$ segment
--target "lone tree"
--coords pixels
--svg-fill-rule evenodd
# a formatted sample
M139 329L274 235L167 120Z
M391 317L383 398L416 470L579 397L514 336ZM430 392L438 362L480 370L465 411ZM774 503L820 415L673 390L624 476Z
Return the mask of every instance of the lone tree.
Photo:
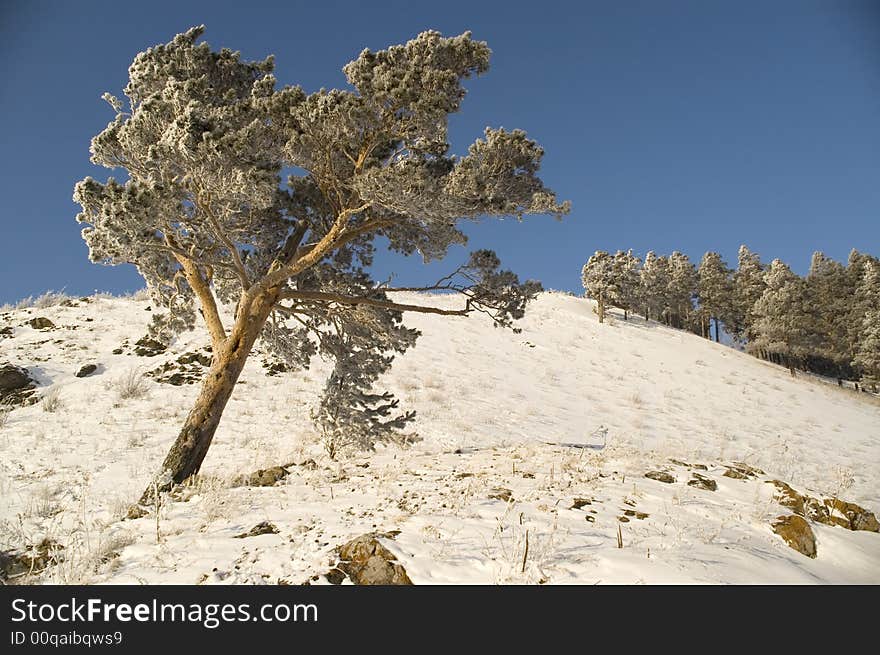
M414 344L419 333L402 325L403 311L462 316L478 310L490 314L497 325L510 326L540 289L539 282L520 282L491 251L473 252L468 262L434 285L421 288L458 291L463 302L458 310L396 302L388 293L400 289L374 283L369 274L377 236L386 237L392 250L408 255L418 252L425 261L443 259L451 245L467 242L458 222L483 216L564 215L569 209L536 177L544 150L520 130L487 129L462 158L448 154L447 116L459 110L465 91L461 81L488 70L490 48L467 33L449 39L429 30L408 43L377 52L365 50L343 69L352 89L305 92L299 87L276 88L272 58L250 63L226 48L217 53L199 39L203 25L137 55L130 69L125 101L105 93L117 116L91 141L92 162L127 173L125 181L84 179L74 191L92 261L112 265L133 263L145 280L159 311L150 329L164 341L194 325L197 308L211 336L213 360L200 392L154 483L141 500L149 500L153 488L166 489L198 472L241 372L256 341L289 364L305 367L316 353L335 362L314 417L325 435L368 446L412 421L414 412L401 412L391 394L372 392L373 384L394 359ZM222 304L235 305L230 326L223 322ZM298 171L281 187L281 172L286 166Z

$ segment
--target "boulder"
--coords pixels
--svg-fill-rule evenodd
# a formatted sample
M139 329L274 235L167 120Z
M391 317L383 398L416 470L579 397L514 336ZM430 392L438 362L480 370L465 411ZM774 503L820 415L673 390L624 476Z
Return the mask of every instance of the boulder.
M409 585L413 584L404 568L384 545L378 539L393 539L397 533L377 533L373 532L362 535L348 542L336 550L341 560L335 568L343 572L355 585Z
M83 378L92 375L97 369L97 365L93 364L88 364L83 366L75 373L75 377L79 378Z
M9 363L0 365L0 402L8 405L27 404L35 401L30 399L36 386L36 381L31 378L27 370Z
M778 516L771 526L773 531L781 537L791 548L808 557L816 559L817 549L815 536L810 525L803 517L796 515Z
M47 318L43 317L36 317L26 322L33 328L42 330L45 329L53 329L56 327L52 321Z

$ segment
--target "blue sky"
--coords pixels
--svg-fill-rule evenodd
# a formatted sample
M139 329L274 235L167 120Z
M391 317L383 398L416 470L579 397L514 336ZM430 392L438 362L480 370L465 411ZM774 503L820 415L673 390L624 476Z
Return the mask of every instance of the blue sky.
M308 91L345 85L340 68L364 48L381 49L433 28L451 36L469 29L494 51L489 73L468 83L469 95L450 125L453 149L461 154L486 125L524 129L547 149L541 176L574 210L561 224L546 217L528 217L524 222L491 220L469 228L470 248L491 247L521 276L541 279L547 287L581 292L578 272L595 249L682 250L697 261L706 250L717 250L732 264L739 244L746 243L768 260L778 256L803 274L815 249L844 261L851 247L880 255L880 2L798 0L602 2L456 2L259 2L46 2L17 0L0 6L0 53L5 67L0 91L3 149L0 166L4 234L0 270L0 303L61 287L74 294L138 289L143 285L133 268L91 265L74 219L79 207L71 201L73 183L89 174L104 179L110 173L89 164L88 142L113 116L100 94L120 92L127 80L127 68L136 53L200 22L208 27L204 38L216 48L229 47L254 60L275 53L279 83L300 84ZM460 248L444 263L431 266L384 256L377 263L377 280L394 273L402 284L435 278L465 258Z

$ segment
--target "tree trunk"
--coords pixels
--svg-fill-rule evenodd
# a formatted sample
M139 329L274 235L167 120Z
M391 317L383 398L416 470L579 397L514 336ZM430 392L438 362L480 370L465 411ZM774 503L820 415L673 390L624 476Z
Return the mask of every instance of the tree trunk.
M597 303L599 322L604 324L605 310L605 305L604 298L600 292L597 299Z
M159 491L166 491L174 484L179 484L198 472L211 444L226 405L232 393L253 346L271 312L275 300L274 296L258 298L244 307L240 306L231 334L227 337L219 350L215 348L212 362L194 406L189 413L182 429L163 462L160 472L163 482L159 486ZM152 482L139 501L141 505L150 504L154 501L155 489Z
M719 322L718 318L714 318L715 326L715 339L716 343L720 343L719 329Z

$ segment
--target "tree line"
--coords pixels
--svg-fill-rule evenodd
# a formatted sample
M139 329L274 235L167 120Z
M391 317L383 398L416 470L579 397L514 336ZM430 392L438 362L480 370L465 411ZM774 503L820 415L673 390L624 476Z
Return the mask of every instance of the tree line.
M778 258L764 265L759 256L744 245L739 248L737 267L731 269L717 252L707 252L696 267L686 254L677 251L667 256L648 252L642 260L631 251L596 251L582 268L582 282L587 296L596 300L599 321L603 323L609 305L623 310L626 320L631 312L691 332L719 341L722 329L755 356L788 367L793 376L796 369L859 382L876 390L880 380L880 259L853 249L845 266L818 251L813 254L809 273L803 278Z

